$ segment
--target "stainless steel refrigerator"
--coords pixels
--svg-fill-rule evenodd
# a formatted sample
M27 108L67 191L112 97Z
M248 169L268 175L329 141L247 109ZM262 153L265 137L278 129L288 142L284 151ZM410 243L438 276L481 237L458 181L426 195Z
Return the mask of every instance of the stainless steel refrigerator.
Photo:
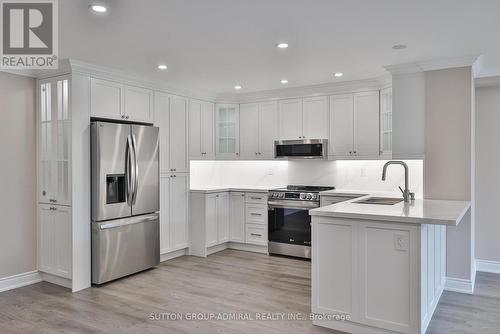
M158 265L160 256L159 243L159 146L158 138L159 128L151 126L103 122L91 122L92 218L92 283L101 284Z

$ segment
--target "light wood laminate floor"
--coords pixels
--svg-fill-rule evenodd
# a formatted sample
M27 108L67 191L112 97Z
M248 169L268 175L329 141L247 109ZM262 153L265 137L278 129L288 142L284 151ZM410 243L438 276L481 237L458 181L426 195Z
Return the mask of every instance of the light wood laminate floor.
M125 278L97 288L92 288L73 294L66 289L44 282L5 292L0 294L0 333L201 333L336 333L313 325L309 320L286 321L280 320L231 320L185 321L164 319L150 320L153 313L158 317L162 313L178 313L184 316L194 313L198 315L238 313L256 318L261 313L281 313L310 315L310 262L231 250L226 250L210 256L206 259L186 256L162 263L158 268ZM500 275L478 274L475 296L446 292L443 296L427 333L500 333Z

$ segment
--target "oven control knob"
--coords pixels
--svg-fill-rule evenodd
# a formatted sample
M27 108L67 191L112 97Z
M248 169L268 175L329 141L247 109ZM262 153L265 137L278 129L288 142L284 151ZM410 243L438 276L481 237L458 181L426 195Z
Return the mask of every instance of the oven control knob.
M305 200L306 198L306 194L305 193L301 193L299 198L302 200Z
M313 200L317 200L318 198L318 194L313 194Z
M310 193L308 193L306 198L309 200L311 200L313 197L314 196Z

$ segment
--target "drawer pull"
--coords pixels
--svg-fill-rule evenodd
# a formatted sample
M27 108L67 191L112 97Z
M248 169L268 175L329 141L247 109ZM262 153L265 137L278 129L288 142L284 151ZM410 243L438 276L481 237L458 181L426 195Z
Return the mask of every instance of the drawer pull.
M252 236L262 237L262 234L254 233L250 233L251 237Z
M262 214L258 213L251 213L252 216L262 216Z
M251 199L256 200L262 200L262 197L250 197Z

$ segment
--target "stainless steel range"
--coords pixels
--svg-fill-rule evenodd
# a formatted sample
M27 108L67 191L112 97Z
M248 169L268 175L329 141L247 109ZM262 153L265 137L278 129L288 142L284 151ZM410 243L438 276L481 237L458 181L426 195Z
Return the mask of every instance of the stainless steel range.
M287 187L270 191L268 197L268 235L269 237L268 250L270 254L278 254L306 258L311 258L311 218L309 214L309 210L320 206L319 192L336 189L334 187L320 186L289 186Z

